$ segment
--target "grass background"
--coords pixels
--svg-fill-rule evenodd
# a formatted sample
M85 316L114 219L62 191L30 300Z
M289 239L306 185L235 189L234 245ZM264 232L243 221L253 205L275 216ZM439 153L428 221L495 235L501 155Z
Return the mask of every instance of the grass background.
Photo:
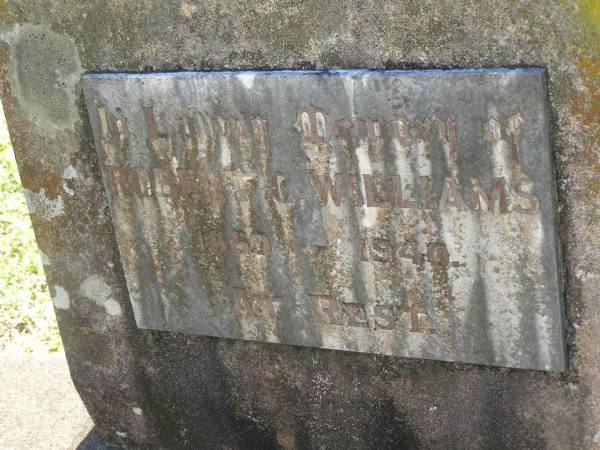
M26 203L19 177L3 111L0 105L0 350L8 346L17 346L26 351L42 349L53 352L62 348L54 313L44 274L41 257L36 244Z

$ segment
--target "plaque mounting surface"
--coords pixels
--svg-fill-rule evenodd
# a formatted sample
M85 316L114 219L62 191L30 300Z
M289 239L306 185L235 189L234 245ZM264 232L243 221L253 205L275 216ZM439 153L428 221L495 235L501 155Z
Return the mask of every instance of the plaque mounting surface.
M555 220L545 77L542 69L498 69L434 71L237 72L83 75L84 92L136 321L139 327L232 338L373 353L546 370L564 370L566 363Z

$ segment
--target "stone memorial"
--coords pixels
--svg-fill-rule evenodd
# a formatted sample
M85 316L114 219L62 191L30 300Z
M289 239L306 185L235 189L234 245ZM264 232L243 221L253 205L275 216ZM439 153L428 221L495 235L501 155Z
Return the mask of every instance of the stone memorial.
M326 348L551 370L564 370L565 358L556 244L553 173L550 158L544 72L540 69L444 71L206 73L85 75L83 85L132 305L139 327Z
M600 283L600 6L594 0L468 1L299 1L167 0L83 2L25 0L0 3L0 93L73 382L96 427L82 448L97 443L131 449L436 449L591 449L600 446L600 303L597 296Z

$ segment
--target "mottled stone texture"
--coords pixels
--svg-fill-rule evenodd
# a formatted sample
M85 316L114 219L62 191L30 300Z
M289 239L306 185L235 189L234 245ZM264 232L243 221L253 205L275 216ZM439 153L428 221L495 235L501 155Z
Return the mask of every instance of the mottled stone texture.
M38 1L0 2L0 47L2 96L24 186L32 204L32 218L41 251L47 256L46 270L74 382L104 439L111 443L136 448L592 448L600 443L600 357L599 353L600 213L600 67L600 7L597 1L502 0L462 1L253 1ZM569 331L569 369L562 374L491 368L218 339L136 329L129 302L79 83L81 71L149 71L225 69L390 68L513 66L542 66L548 71L554 160L557 170L560 230Z

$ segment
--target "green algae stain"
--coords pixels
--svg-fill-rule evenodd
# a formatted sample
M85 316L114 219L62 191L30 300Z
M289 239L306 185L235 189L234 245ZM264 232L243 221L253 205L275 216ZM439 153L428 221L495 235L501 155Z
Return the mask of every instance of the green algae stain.
M586 42L586 45L590 47L593 52L600 53L600 0L577 0L577 15L576 19L577 23L580 27Z
M580 37L571 43L571 48L573 56L580 71L583 82L593 91L600 92L600 0L561 0L561 4L565 9L566 17L570 19L572 24L579 36ZM597 97L591 101L595 112L600 111L600 102Z
M600 128L597 124L598 117L600 117L600 0L576 0L577 7L574 20L580 34L580 41L573 46L576 63L580 72L580 78L583 84L587 89L587 94L574 93L573 98L574 111L582 122L590 131L590 135L586 140L589 156L588 160L591 166L600 169L600 161L595 150L600 142ZM598 200L600 192L600 179L594 178L588 186L590 194Z
M592 79L597 91L600 91L600 0L578 0L578 22L582 27L582 32L585 44L588 50L584 58L580 59L580 66L587 74ZM600 113L600 102L597 97L593 101L595 115Z
M600 37L600 1L596 0L579 0L578 4L581 17L593 31Z

